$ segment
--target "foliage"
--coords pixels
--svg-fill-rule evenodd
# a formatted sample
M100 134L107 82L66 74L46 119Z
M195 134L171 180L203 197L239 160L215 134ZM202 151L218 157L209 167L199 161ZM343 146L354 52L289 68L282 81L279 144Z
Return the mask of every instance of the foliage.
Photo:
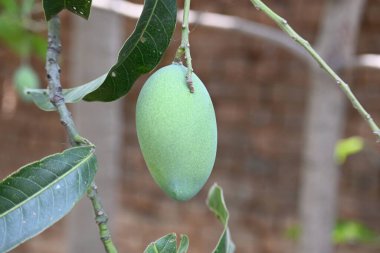
M43 3L46 19L49 20L55 15L57 15L61 10L66 9L73 13L82 17L86 19L88 19L90 12L92 1L93 0L43 0Z
M175 0L146 0L143 11L138 21L134 31L124 44L119 53L117 63L111 68L107 74L103 75L88 83L81 86L63 91L66 103L73 103L81 101L83 99L87 101L113 101L127 94L133 84L141 75L149 72L157 66L169 44L175 27L177 8ZM36 89L27 90L32 97L37 106L44 110L48 111L55 110L54 106L51 104L46 90Z
M0 0L0 39L12 50L23 58L27 58L32 52L41 58L45 57L47 43L44 38L33 30L34 25L43 25L31 19L30 16L33 10L30 6L33 6L34 0L24 0L20 6L15 0Z
M235 246L230 236L228 225L229 214L224 200L223 191L221 187L215 184L210 188L208 195L207 204L209 208L214 214L222 224L224 227L223 232L213 253L233 253L235 249ZM181 235L181 238L179 247L177 250L176 243L176 234L172 233L161 238L156 241L149 244L144 253L186 253L188 249L189 245L189 238L185 235Z
M23 167L0 182L0 252L5 252L13 248L24 241L36 235L60 219L69 212L77 201L85 194L95 175L97 168L97 164L93 146L81 146L66 150L62 153L52 155Z

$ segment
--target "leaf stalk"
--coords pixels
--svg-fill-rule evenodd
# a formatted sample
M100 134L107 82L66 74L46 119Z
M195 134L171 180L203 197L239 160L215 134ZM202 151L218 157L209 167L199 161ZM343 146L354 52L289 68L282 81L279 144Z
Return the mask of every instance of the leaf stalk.
M193 85L192 76L193 71L192 64L192 60L190 51L189 34L190 33L189 26L189 17L191 0L185 0L184 5L183 15L182 28L182 36L181 43L178 49L177 50L174 60L174 62L178 63L182 63L182 58L184 55L186 62L187 70L186 77L186 81L189 89L191 93L194 93L194 89Z

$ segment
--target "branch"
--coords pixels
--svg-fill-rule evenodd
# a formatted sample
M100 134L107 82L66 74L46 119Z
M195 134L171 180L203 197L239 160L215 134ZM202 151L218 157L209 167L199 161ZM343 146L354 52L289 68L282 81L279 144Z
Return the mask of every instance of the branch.
M351 90L347 83L344 82L329 66L319 55L311 46L309 42L304 39L290 27L286 20L281 17L274 12L260 0L250 0L257 10L261 10L270 18L285 32L295 41L303 47L315 60L320 66L323 69L333 78L338 86L344 93L350 101L354 107L368 124L373 133L380 139L380 129L374 121L370 114L365 110Z
M105 248L106 252L111 253L117 253L117 250L112 241L111 235L107 224L108 220L108 216L105 212L100 199L97 193L97 187L94 182L90 187L87 192L87 195L91 201L93 208L95 216L95 219L98 225L101 241L102 241Z
M46 69L48 82L49 96L50 100L57 109L60 116L61 122L65 128L69 138L70 144L73 146L78 146L84 144L89 144L89 141L79 135L70 112L66 106L64 97L62 93L62 88L60 80L60 68L58 61L61 49L60 34L60 20L58 16L54 16L48 23L48 46L46 60ZM112 241L108 226L107 224L108 218L98 196L95 183L94 182L88 190L87 194L92 202L94 209L101 239L105 248L107 253L118 253Z
M230 30L236 31L246 35L270 41L272 43L278 46L286 49L302 60L309 60L309 57L300 46L294 44L290 38L277 29L251 21L233 16L207 12L193 11L189 11L189 23L217 29ZM99 0L93 2L93 6L100 9L111 11L130 18L137 19L142 11L143 5L121 0ZM177 19L178 21L182 22L183 11L179 11Z

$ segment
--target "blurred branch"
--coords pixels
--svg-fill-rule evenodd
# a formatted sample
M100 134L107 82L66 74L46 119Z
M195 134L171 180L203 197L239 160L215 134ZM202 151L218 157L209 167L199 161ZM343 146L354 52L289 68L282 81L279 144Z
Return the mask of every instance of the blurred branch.
M314 59L320 66L324 70L334 79L338 87L340 88L350 101L355 109L356 109L365 121L367 122L373 133L380 141L380 129L371 116L365 109L358 100L346 82L342 79L336 73L325 61L313 48L308 41L303 38L290 26L286 20L277 14L261 1L259 0L250 0L257 10L259 10L266 14L271 19L286 33L296 42L302 46Z

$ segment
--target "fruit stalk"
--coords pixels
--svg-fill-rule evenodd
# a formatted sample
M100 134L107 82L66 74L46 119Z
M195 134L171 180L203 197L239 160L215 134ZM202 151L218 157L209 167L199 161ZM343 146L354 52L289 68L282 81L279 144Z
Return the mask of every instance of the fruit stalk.
M353 93L348 84L341 78L334 71L322 58L313 48L308 41L304 39L289 25L287 21L272 10L260 0L250 0L257 10L264 12L271 19L286 33L296 42L302 46L314 59L320 66L324 70L334 79L339 88L340 88L350 101L353 107L358 111L362 118L366 121L373 133L378 139L380 142L380 129L369 113L365 109Z
M62 88L60 80L60 67L58 63L61 48L60 35L60 19L56 14L48 23L48 46L46 60L46 68L48 83L49 97L52 104L56 107L60 117L62 125L65 127L71 146L79 146L83 144L88 145L89 141L79 135L70 112L66 106L64 97L62 93ZM87 193L88 196L92 202L99 230L100 238L105 248L107 253L118 253L112 241L108 226L107 224L108 218L105 212L97 192L95 182L93 182Z
M187 84L191 93L194 93L194 90L192 76L193 71L192 64L192 60L190 51L189 34L190 33L189 26L189 18L190 6L191 0L185 0L184 5L183 15L182 28L182 36L181 43L178 49L177 50L175 57L174 62L181 63L182 63L182 57L185 56L186 64L187 68L186 79Z

